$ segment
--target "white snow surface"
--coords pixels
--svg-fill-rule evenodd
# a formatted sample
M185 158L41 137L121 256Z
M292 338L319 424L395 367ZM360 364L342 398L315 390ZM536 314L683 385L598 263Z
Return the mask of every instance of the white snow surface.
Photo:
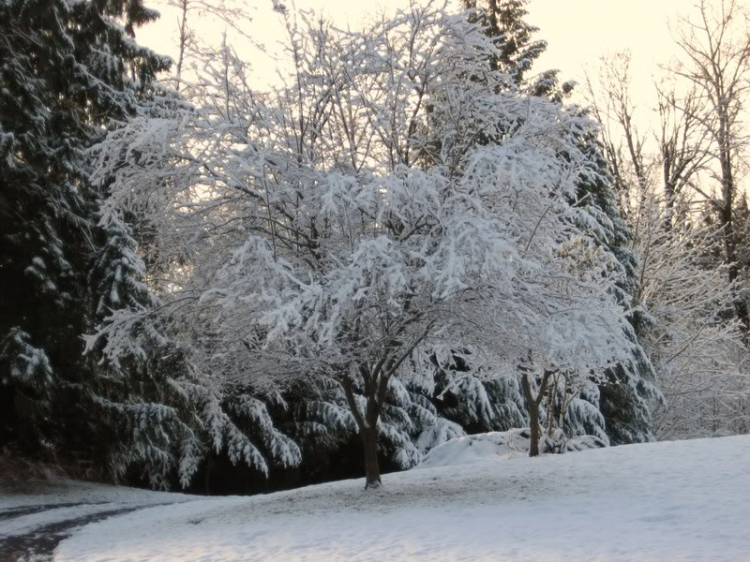
M110 503L124 506L139 504L153 504L183 502L202 497L176 493L162 492L88 482L61 479L49 482L32 482L30 487L34 489L34 493L11 493L0 490L0 510L30 506L79 503L88 504L99 504Z
M443 560L447 561L610 562L734 562L750 560L750 500L750 436L717 439L635 445L532 458L517 456L478 458L476 462L386 475L381 491L363 491L363 480L351 480L250 498L230 497L148 508L89 525L57 547L55 561L141 561L154 560L215 562L226 561L370 561Z
M505 432L493 432L459 437L451 439L430 450L416 468L429 468L458 466L491 460L509 459L520 456L527 456L530 446L529 429L512 429ZM562 441L561 446L568 451L572 452L603 447L604 443L589 434Z
M508 459L518 456L527 456L529 448L529 438L523 435L521 430L514 429L506 432L493 432L467 436L451 439L429 451L417 468L429 468L455 466L459 466L489 460Z

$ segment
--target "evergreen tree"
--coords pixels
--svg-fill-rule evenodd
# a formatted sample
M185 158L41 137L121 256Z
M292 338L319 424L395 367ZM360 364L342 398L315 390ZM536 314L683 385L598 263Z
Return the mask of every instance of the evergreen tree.
M528 418L518 380L512 377L503 377L497 378L482 376L487 373L475 372L472 363L472 355L467 349L462 354L456 351L446 354L435 353L429 358L435 372L429 376L430 384L412 385L417 393L428 400L439 415L457 425L470 434L507 430L528 425Z
M156 72L167 69L170 62L137 45L133 40L134 28L154 19L157 15L138 0L101 0L94 2L68 2L64 0L13 0L0 4L0 172L0 326L0 379L4 386L1 424L3 443L13 442L31 451L44 451L53 455L64 450L69 456L91 460L99 455L93 435L97 422L83 404L96 368L82 357L82 336L94 325L96 304L87 280L92 258L103 237L105 246L114 242L97 230L96 208L98 195L89 188L85 150L109 119L121 120L138 112L139 101ZM118 277L125 279L129 265L121 259Z
M486 28L486 32L492 39L498 52L497 58L491 62L493 68L509 75L515 85L519 86L524 83L527 73L531 68L534 62L546 49L547 45L545 41L533 39L539 29L523 20L528 13L526 9L529 0L483 0L479 2L475 0L463 0L464 6L468 9L476 10L478 19Z
M471 19L476 19L485 26L485 31L492 39L499 53L495 59L491 61L491 68L509 76L511 87L520 88L526 93L560 102L571 93L576 83L570 82L560 83L558 70L545 70L532 79L529 75L535 62L547 50L547 42L534 37L540 30L526 21L528 0L463 0L463 6L476 12Z
M639 291L636 257L632 250L630 229L619 209L608 164L597 139L592 136L583 136L579 139L587 156L588 173L580 184L578 193L579 207L582 211L581 220L587 225L598 244L608 249L616 258L614 274L619 280L616 286L616 298L630 309L630 322L632 326L630 359L605 372L597 381L599 385L598 405L606 425L606 430L612 444L619 444L650 441L652 437L648 403L652 400L661 400L662 396L655 384L655 378L652 365L642 343L643 334L646 327L647 319L634 300Z

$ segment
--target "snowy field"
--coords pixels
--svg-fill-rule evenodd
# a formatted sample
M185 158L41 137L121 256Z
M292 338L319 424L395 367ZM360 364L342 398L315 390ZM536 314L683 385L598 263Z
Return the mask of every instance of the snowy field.
M616 562L740 562L750 560L750 436L683 442L670 442L594 450L529 459L504 447L495 450L484 443L478 455L466 439L426 467L384 477L384 490L364 493L361 480L333 483L264 496L205 499L176 496L187 503L145 508L84 526L56 548L54 561L286 561L398 561L405 560L569 562L601 561ZM165 496L153 494L148 501L159 504ZM142 493L134 493L138 503L148 503Z

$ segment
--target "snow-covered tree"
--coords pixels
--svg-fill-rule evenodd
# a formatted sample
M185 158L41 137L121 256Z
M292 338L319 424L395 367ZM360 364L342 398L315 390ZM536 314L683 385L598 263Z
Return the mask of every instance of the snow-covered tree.
M409 375L408 362L437 353L446 358L463 348L472 352L475 372L488 379L515 376L520 365L537 373L559 370L586 377L622 358L630 328L622 308L611 295L613 256L577 225L574 201L585 159L575 139L593 126L588 120L551 101L502 90L507 78L486 68L498 51L481 26L462 14L450 15L444 5L415 6L360 33L347 33L286 13L293 70L288 85L265 96L250 89L246 69L228 46L201 78L201 109L180 119L141 119L114 133L99 147L99 177L114 177L107 213L133 204L148 205L163 225L160 244L173 261L164 311L185 335L192 333L202 369L268 389L295 379L327 377L340 384L364 447L367 487L379 486L378 431L393 442L407 442L386 427L410 434L408 423L389 410L389 399L402 410L411 407L399 377ZM113 318L103 330L110 356L128 346L135 315ZM503 137L491 145L478 141L502 132Z
M88 382L96 374L82 358L82 336L94 320L86 274L96 242L95 193L89 189L85 150L102 124L134 113L155 72L166 69L169 61L136 44L132 38L133 29L157 16L139 1L18 1L0 3L0 152L0 323L0 379L3 385L2 425L8 429L8 440L24 446L28 452L91 461L102 449L92 445L98 420L84 406Z
M649 402L662 400L656 384L654 369L644 345L645 322L639 299L642 279L639 275L639 254L633 249L633 233L618 206L615 188L616 182L605 156L605 149L594 135L586 135L578 138L586 157L587 172L579 185L578 195L580 212L579 223L593 236L599 246L606 248L615 258L613 296L629 309L628 318L632 327L631 342L627 359L608 369L598 378L599 392L585 394L590 398L596 395L599 408L609 440L614 444L644 442L652 439ZM590 427L598 424L599 419L593 418L585 424ZM589 409L578 409L579 414Z
M720 260L722 231L720 226L686 221L666 233L663 229L664 214L671 211L657 199L653 197L643 215L641 245L647 258L641 266L643 288L640 296L652 322L645 339L648 351L657 369L658 380L666 401L655 406L654 413L654 427L657 437L664 439L729 434L747 431L747 408L750 397L750 378L747 373L748 354L743 342L741 326L733 313L733 294ZM677 199L676 209L684 208L685 201Z
M653 382L653 371L640 341L641 313L631 305L638 289L636 274L636 258L630 247L631 235L629 227L618 208L613 178L602 147L594 133L578 134L576 141L585 158L577 192L571 202L580 211L576 221L585 232L615 257L613 295L627 308L631 308L629 315L633 328L630 358L603 373L595 373L592 378L600 384L600 392L586 394L598 397L593 408L578 409L578 414L589 412L596 415L576 427L574 433L579 435L584 427L597 427L600 434L606 429L616 443L649 440L651 435L647 400L659 397ZM487 24L486 32L501 52L501 56L490 61L491 71L505 73L511 77L507 87L519 89L527 94L545 97L559 103L569 94L575 84L569 82L560 84L557 71L546 71L537 76L530 76L534 61L546 50L546 43L533 38L538 29L523 21L527 14L524 1L491 0L480 2L466 0L464 4L476 7L479 11L478 19ZM565 419L565 403L576 398L578 391L583 389L582 385L564 385L568 399L544 403L546 394L551 399L557 384L546 387L540 378L540 392L534 395L521 379L520 387L526 390L521 400L531 400L525 410L538 410L551 422L556 416L546 416L546 409L558 412L560 422ZM548 381L571 380L560 373L551 373ZM514 402L511 396L496 396L493 400L499 403ZM494 138L503 139L504 130ZM479 396L474 392L465 396Z
M696 113L690 117L698 121L700 130L708 137L717 189L710 189L707 199L716 208L716 216L723 229L725 269L730 287L735 291L734 304L737 316L750 343L750 312L745 295L740 293L741 281L734 218L735 207L739 198L738 178L744 153L748 146L747 138L743 131L742 117L750 88L748 77L750 70L750 16L742 4L736 0L721 0L715 3L699 0L695 5L694 14L682 21L675 41L682 54L672 70L677 78L683 81L696 92L700 103L690 109ZM700 196L706 194L699 189Z
M103 215L98 211L100 199L108 195L109 177L92 186L87 148L108 129L133 117L164 117L181 108L181 102L155 84L155 74L168 68L170 61L133 42L134 28L158 16L139 1L113 2L4 2L0 7L0 106L0 172L0 291L0 379L3 385L1 413L2 443L23 447L25 452L93 470L114 479L127 475L157 487L170 487L176 479L186 487L209 451L217 451L267 472L269 462L287 465L300 461L298 448L276 430L262 406L210 384L191 361L190 349L171 337L171 326L149 312L162 304L152 291L153 268L148 274L142 257L154 227L133 208ZM100 353L106 342L100 339L84 358L83 338L108 316L141 315L132 327L133 343L117 357L103 358Z
M734 306L733 286L726 282L727 273L721 262L723 226L705 220L694 194L705 190L705 172L710 169L710 137L703 128L700 107L702 103L695 87L679 93L675 84L665 83L657 88L659 130L648 132L638 130L635 110L629 91L629 57L623 54L604 68L601 88L589 87L596 115L601 119L609 119L609 126L603 129L605 151L625 206L633 235L631 245L633 254L638 258L633 267L634 273L637 328L647 354L652 359L657 383L663 394L662 400L636 386L634 390L652 401L654 432L657 438L698 436L732 431L729 427L741 427L747 392L746 355L732 310ZM602 388L603 410L611 430L610 411L622 419L620 436L627 439L643 430L627 421L643 419L638 410L648 412L642 400L620 399L622 386ZM711 202L708 217L722 206ZM616 401L608 399L613 390Z
M483 24L485 32L497 47L497 54L490 59L491 68L507 74L515 85L523 84L536 59L544 53L547 47L546 41L533 38L539 29L525 21L527 0L462 0L463 5L470 10L471 18Z

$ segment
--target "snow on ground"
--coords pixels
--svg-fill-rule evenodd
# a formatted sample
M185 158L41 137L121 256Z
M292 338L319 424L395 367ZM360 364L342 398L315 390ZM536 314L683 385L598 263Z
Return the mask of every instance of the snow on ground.
M486 460L510 459L515 457L528 455L530 444L530 434L529 429L512 429L505 432L492 432L455 438L443 443L429 451L417 468L432 468L464 465ZM558 441L552 440L550 446L571 452L604 447L605 443L596 437L588 435L583 435L567 440L562 437L558 437Z
M80 503L91 504L111 503L124 504L148 504L173 503L177 501L188 501L199 496L151 491L133 488L69 480L58 480L50 482L37 482L28 486L34 491L30 493L14 493L0 492L0 511L38 505L52 505Z
M750 500L750 436L706 440L627 446L535 458L480 456L471 464L414 470L384 477L385 488L376 492L362 491L363 480L344 481L263 496L201 500L179 505L154 507L89 525L57 547L56 561L139 561L154 560L215 562L226 561L396 561L409 560L575 562L731 562L750 560Z
M507 432L493 432L456 438L450 440L432 449L425 457L417 468L432 468L465 465L487 460L511 459L515 457L528 455L529 445L529 429L515 429Z
M53 482L31 481L28 485L31 493L0 493L0 562L17 559L21 554L40 553L49 551L65 536L71 533L76 527L99 518L140 508L196 500L197 496L152 492L130 488L73 481L60 480Z

